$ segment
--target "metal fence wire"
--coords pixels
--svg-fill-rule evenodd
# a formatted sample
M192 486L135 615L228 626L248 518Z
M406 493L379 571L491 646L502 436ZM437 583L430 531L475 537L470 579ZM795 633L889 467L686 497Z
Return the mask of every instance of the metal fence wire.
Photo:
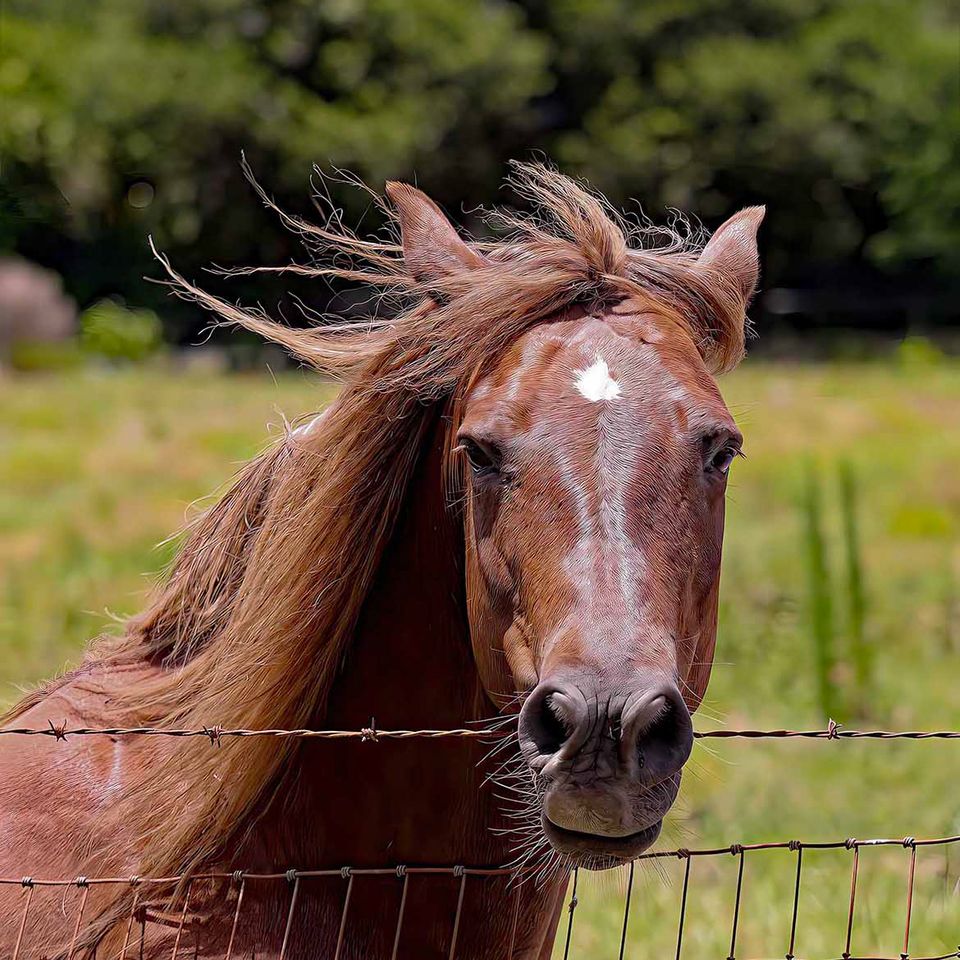
M73 960L91 887L107 885L128 885L134 892L117 960L136 960L141 954L151 924L166 928L173 940L171 960L193 956L202 948L203 920L212 907L206 896L203 916L191 911L191 894L198 884L219 884L223 907L232 914L231 932L224 960L240 960L233 954L235 936L249 898L244 897L252 885L286 885L289 892L283 936L277 957L284 960L297 919L302 885L333 879L343 885L343 899L333 960L340 960L350 921L350 907L355 885L373 877L395 877L401 891L392 939L391 960L396 960L402 941L408 885L425 876L447 876L456 889L456 907L450 918L448 960L456 960L461 917L470 886L478 883L500 882L503 900L510 910L509 937L503 948L503 960L516 960L516 937L523 875L508 869L488 869L459 866L402 866L358 869L347 866L320 870L290 870L275 873L223 872L198 874L190 877L79 877L74 879L0 878L0 885L18 885L21 889L20 925L11 960L27 960L27 922L36 911L35 891L45 888L75 889L73 935L67 956ZM796 960L804 850L844 851L850 855L850 892L846 912L845 939L836 960L868 960L854 951L861 849L868 847L901 847L905 851L902 949L879 957L871 953L869 960L946 960L960 957L960 945L949 953L911 953L911 940L918 855L922 849L960 844L960 835L925 839L849 839L831 842L782 841L700 849L679 849L645 853L630 864L623 903L617 960L629 957L629 947L642 948L644 944L630 944L628 927L636 866L642 861L677 858L684 862L674 960L684 960L684 929L696 906L691 864L698 858L734 856L738 861L728 960L749 960L736 952L741 918L741 901L748 859L766 851L787 850L796 855L793 900L783 905L789 920L789 940L781 957ZM563 960L570 960L577 907L579 871L573 870L561 936ZM167 894L182 881L184 893L174 910ZM65 912L68 898L63 895L56 900L56 910Z
M206 738L214 745L220 745L224 739L267 737L285 739L356 739L371 743L400 739L489 738L494 739L512 736L514 732L503 725L493 728L480 728L397 730L379 730L372 719L369 726L356 730L284 729L230 729L217 724L197 728L143 727L68 727L65 720L57 724L50 720L47 727L12 727L0 729L0 735L42 737L62 741L78 736L98 736L115 737L150 736L181 738ZM933 731L898 731L846 729L831 719L827 727L820 729L797 730L785 729L720 729L694 732L694 739L807 739L832 741L860 739L877 740L944 740L960 739L960 731L947 730Z
M334 881L344 887L333 960L340 960L350 928L350 907L355 885L374 877L394 877L401 890L393 934L391 960L395 960L402 945L408 886L424 876L448 877L455 887L456 907L451 916L447 960L456 960L464 904L477 884L501 884L500 909L510 909L509 937L503 948L503 960L519 960L516 941L524 874L507 868L403 865L378 868L291 869L278 873L220 872L168 877L85 877L58 879L0 877L0 886L19 886L19 922L11 960L29 959L29 923L45 909L37 892L50 887L62 891L54 908L65 916L72 891L73 920L68 960L81 960L77 949L91 888L107 885L128 885L133 892L118 960L141 958L149 932L163 928L172 939L171 960L195 956L202 947L204 919L211 911L210 889L216 890L222 912L233 917L225 960L236 960L234 939L250 900L252 885L286 885L288 900L281 944L268 952L285 960L297 920L303 885ZM828 842L777 841L710 848L646 852L629 864L616 957L621 960L644 948L642 943L631 943L627 932L637 863L675 858L684 863L673 960L700 960L684 950L685 929L698 906L692 864L699 858L736 857L736 876L727 960L750 960L736 951L743 920L743 892L749 861L770 851L788 851L795 857L792 900L783 904L784 915L789 917L789 941L776 947L785 960L797 960L805 850L833 851L850 857L850 879L842 950L832 960L960 960L960 916L957 931L958 946L949 953L911 953L918 860L922 851L937 848L945 853L960 841L960 835L923 839L850 839ZM865 847L901 847L904 851L902 938L897 951L865 957L855 952L860 852ZM504 737L503 729L378 731L373 722L360 731L285 730L228 730L215 726L194 730L143 728L67 728L66 723L45 728L4 729L0 734L48 737L60 742L74 736L181 736L206 738L215 746L225 738L254 736L356 738L366 742L413 737ZM700 737L843 739L960 739L958 731L845 731L832 722L824 731L720 730L701 733ZM566 960L575 957L574 933L579 897L579 871L572 871L565 918L558 934L556 952ZM204 910L191 909L191 896L202 884ZM178 901L170 900L173 889L183 891Z

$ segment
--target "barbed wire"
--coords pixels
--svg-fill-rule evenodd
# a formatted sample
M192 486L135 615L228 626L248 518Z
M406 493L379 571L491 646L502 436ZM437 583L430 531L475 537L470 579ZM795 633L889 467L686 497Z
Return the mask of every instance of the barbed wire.
M456 913L451 917L452 931L448 959L455 960L468 878L504 878L507 883L501 903L512 901L506 958L513 958L521 903L521 884L514 882L524 874L516 869L491 867L391 865L387 867L359 868L348 866L311 870L292 869L272 872L223 871L160 877L78 877L70 879L53 879L0 877L0 886L21 886L23 903L13 958L19 957L35 889L75 887L80 893L74 928L74 943L79 932L89 890L94 886L126 884L133 890L122 955L126 956L134 922L140 925L139 939L142 947L148 922L174 929L173 960L177 958L184 935L201 917L190 911L192 885L202 881L222 881L237 894L229 903L233 929L224 955L230 960L248 884L285 881L290 891L280 959L285 957L296 912L301 881L340 877L347 885L339 923L335 959L341 954L355 878L394 877L403 884L394 932L392 958L396 958L403 930L407 885L416 876L448 876L458 882ZM759 851L790 850L797 856L787 960L795 960L804 850L849 850L852 854L850 894L843 950L838 960L853 960L854 923L861 849L868 847L899 846L909 851L902 947L900 953L881 958L871 954L872 960L960 960L960 946L953 952L921 955L910 951L917 855L918 849L960 843L960 835L935 838L884 838L825 841L775 841L695 849L682 848L644 853L629 864L618 959L623 960L628 940L627 928L636 862L670 857L685 861L675 955L678 960L683 956L684 927L691 908L691 863L694 858L732 855L739 858L728 960L737 960L736 946L742 920L741 908L745 855ZM573 871L562 957L569 960L575 915L579 902L577 891L578 870ZM150 900L145 893L149 887L159 888L162 893L182 884L185 892L174 916L164 910L164 901ZM66 903L58 898L60 909Z
M378 742L382 740L462 738L470 739L511 737L512 732L501 727L487 728L472 728L399 730L379 730L372 720L370 726L355 730L294 729L264 728L259 729L227 728L216 724L199 728L135 727L68 727L66 719L58 724L50 720L47 727L10 727L0 729L0 735L37 736L63 741L75 736L99 736L118 737L151 736L181 738L208 738L213 745L219 745L224 739L266 737L300 739L358 739L364 742ZM913 730L890 731L846 729L832 719L826 728L801 730L783 729L722 729L694 732L694 739L783 739L850 740L859 739L882 740L945 740L960 739L960 731L948 730L921 731Z

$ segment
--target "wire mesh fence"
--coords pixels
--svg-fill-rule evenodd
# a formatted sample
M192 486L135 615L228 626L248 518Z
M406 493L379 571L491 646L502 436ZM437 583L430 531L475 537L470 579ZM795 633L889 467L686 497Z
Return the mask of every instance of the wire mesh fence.
M573 871L554 956L566 960L595 956L648 957L653 935L650 922L638 931L635 920L644 903L637 895L635 879L643 865L673 863L680 871L673 918L659 910L656 922L673 926L673 932L657 934L658 956L672 955L675 960L702 960L705 941L696 939L695 925L706 924L711 931L709 956L724 960L927 960L960 959L960 880L951 880L949 850L960 842L960 835L921 839L911 837L804 842L793 840L647 852L628 865L622 888L614 896ZM237 936L255 891L271 886L280 889L280 942L253 945L255 956L286 959L310 885L335 883L342 887L332 960L339 960L351 935L351 908L358 886L379 877L397 881L399 901L388 938L394 960L403 949L410 886L428 877L449 879L453 901L442 950L449 960L461 955L461 917L480 885L496 884L497 914L509 913L508 933L498 945L505 960L516 960L525 955L517 939L522 890L534 887L535 879L510 869L457 866L391 865L374 868L337 867L265 873L238 871L167 877L0 878L0 887L19 887L17 932L11 960L39 957L30 944L31 927L50 909L72 914L69 959L80 960L78 949L92 890L105 886L127 886L131 894L118 960L144 956L145 943L162 941L165 957L200 956L213 915L229 927L229 937L217 957L239 960ZM360 730L226 729L217 725L198 729L138 728L74 728L50 722L47 728L7 728L1 734L43 737L60 742L83 736L134 737L194 737L218 747L225 739L250 737L349 738L371 743L407 738L496 738L511 734L502 727L446 730L378 730L374 722ZM820 851L849 859L844 893L832 896L831 910L839 922L835 952L806 947L804 893L822 886L822 877L810 877L810 858ZM698 733L699 738L729 739L898 740L960 739L960 731L849 731L832 722L822 730L717 730ZM778 901L782 932L775 935L747 909L747 892L763 857L777 851L792 859L776 863L781 875L786 865L791 876ZM869 848L899 849L902 862L890 864L883 945L876 944L875 922L865 931L864 872L860 853ZM926 942L917 935L931 900L919 907L918 889L930 873L956 884L945 896L953 913ZM602 951L598 951L596 930L582 930L585 887L588 897L601 898L603 909L588 916L592 928L603 915ZM700 875L693 863L724 861L736 866L720 894L719 873ZM60 892L54 902L43 898L52 889ZM943 869L930 867L934 856L942 859ZM751 922L764 929L751 936ZM722 894L723 914L715 907ZM722 934L722 953L715 950Z
M519 960L516 935L525 875L510 870L447 866L396 866L377 868L339 868L260 873L238 871L197 874L191 877L81 877L72 879L0 878L0 885L20 886L19 924L11 960L30 959L29 924L42 909L73 910L73 933L67 956L74 959L91 889L100 886L127 885L133 892L117 960L132 960L143 955L144 946L159 930L171 960L204 955L204 937L210 917L216 913L230 928L225 950L217 954L227 960L240 960L237 937L253 888L271 884L283 888L286 903L280 943L246 944L242 956L272 956L285 960L299 917L306 885L333 881L343 888L333 960L339 960L350 933L350 909L357 885L374 878L394 878L401 892L389 940L392 945L391 960L395 960L403 944L405 911L410 885L425 877L447 877L455 890L455 908L450 912L443 946L448 960L458 957L460 925L468 897L478 883L498 883L497 911L509 911L508 936L501 945L503 960ZM849 857L849 896L843 908L844 934L836 954L815 960L939 960L960 957L960 947L933 952L913 939L919 856L960 843L959 835L939 838L851 839L828 842L778 841L699 849L678 849L645 853L629 865L625 890L618 896L619 935L606 938L610 958L649 956L629 921L635 895L634 875L644 861L677 860L683 865L673 956L678 960L700 960L701 954L692 952L685 935L698 910L693 863L699 859L733 857L737 865L730 901L732 905L727 960L760 960L738 952L738 938L744 933L743 894L754 860L765 852L788 851L793 857L793 895L782 905L789 935L787 942L769 945L763 957L777 956L792 960L811 955L798 952L802 937L801 895L804 885L804 853L829 850ZM857 918L862 879L861 850L878 847L901 848L904 852L902 877L903 895L899 916L901 938L883 953L857 953ZM578 870L570 878L569 894L555 954L567 960L598 955L595 949L577 950L575 931L584 891ZM53 887L62 893L42 907L37 892ZM169 891L181 885L183 894L172 902ZM202 906L192 896L203 886ZM712 916L711 924L724 925L719 917Z
M943 852L960 841L960 836L923 839L907 838L849 839L828 842L778 841L699 849L678 849L644 854L629 865L620 932L618 957L645 956L650 927L630 933L630 914L636 870L647 860L677 859L680 870L680 886L670 953L676 960L704 958L704 940L690 942L690 925L694 920L710 929L710 943L724 942L724 951L709 956L734 960L769 958L836 960L938 960L960 956L960 944L946 949L916 941L918 852L925 849L937 851L939 868L948 863ZM848 896L833 903L833 927L840 921L839 940L835 954L813 953L802 947L812 939L804 936L802 898L811 880L806 878L804 855L821 850L848 857L848 870ZM858 916L864 905L861 849L879 847L900 848L904 851L897 878L888 875L884 880L899 882L903 890L894 914L881 925L890 942L877 947L875 928L858 935ZM775 851L788 852L793 862L765 863L767 869L790 874L789 892L773 909L766 898L763 903L764 916L752 918L762 930L754 930L750 942L763 953L741 952L743 934L749 934L751 917L745 914L745 891L760 857ZM717 877L701 877L698 884L693 864L700 859L733 858L734 868L727 876L729 889L714 890L709 902L702 896L704 883L717 884ZM578 956L574 934L579 898L574 874L561 956L566 959ZM951 928L956 939L960 943L960 901ZM860 945L870 946L869 954L857 950ZM896 927L899 942L891 942ZM717 910L718 898L726 909ZM815 880L822 883L822 869ZM770 923L772 912L778 922ZM656 943L666 943L662 935Z
M25 960L29 957L28 922L38 914L36 892L48 888L76 891L72 937L66 956L74 960L91 888L128 886L133 892L117 960L142 957L149 933L161 932L169 942L171 960L199 955L203 947L204 932L214 915L228 922L229 935L223 955L226 960L239 960L237 934L250 903L250 888L278 884L288 892L281 944L262 943L245 946L243 956L275 956L285 960L298 915L303 885L335 879L344 887L333 958L339 960L349 929L350 909L355 883L377 877L395 877L402 890L394 929L392 958L396 957L402 941L408 886L412 878L448 877L457 885L456 908L451 917L448 956L456 958L460 924L464 908L468 878L483 879L500 878L506 890L518 890L514 873L507 869L470 868L462 866L397 866L382 868L341 868L260 873L243 871L202 873L189 876L147 877L79 877L71 880L34 878L0 878L0 885L18 885L22 889L18 931L11 960ZM66 910L67 899L60 895L50 906L62 913ZM194 893L201 886L205 888L201 907L194 898ZM515 935L518 900L516 896L511 930ZM513 957L513 943L507 944L505 956ZM183 889L179 898L170 892Z

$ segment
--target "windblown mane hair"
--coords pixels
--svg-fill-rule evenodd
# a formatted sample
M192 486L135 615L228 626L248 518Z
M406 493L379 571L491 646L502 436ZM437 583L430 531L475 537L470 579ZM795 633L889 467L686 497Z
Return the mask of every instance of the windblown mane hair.
M144 612L130 621L122 637L101 643L92 656L99 664L148 662L163 667L152 679L123 694L124 721L170 727L301 727L323 722L325 702L388 540L426 436L439 410L454 410L471 380L523 332L577 302L639 297L676 324L677 337L692 337L710 369L719 372L736 364L744 349L743 299L722 279L696 264L701 244L673 231L628 225L582 186L542 165L516 165L510 183L532 206L530 214L498 213L492 219L502 238L474 243L483 256L481 265L423 283L410 274L400 244L360 239L334 217L320 227L281 212L261 190L261 199L306 241L311 263L266 269L362 283L395 299L393 314L360 323L319 323L301 330L274 322L259 310L242 310L188 283L159 255L177 293L198 303L226 323L243 327L281 345L306 364L344 382L328 413L307 430L295 431L248 465L233 488L194 526L169 576ZM136 824L141 846L140 874L166 876L188 872L214 860L262 808L288 760L290 741L255 739L210 751L176 740L171 757L117 803L118 820Z

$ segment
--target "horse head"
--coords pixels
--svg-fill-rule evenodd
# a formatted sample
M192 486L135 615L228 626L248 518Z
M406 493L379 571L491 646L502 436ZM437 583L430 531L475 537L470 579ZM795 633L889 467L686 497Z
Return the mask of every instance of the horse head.
M462 476L466 603L474 656L485 686L497 703L519 702L519 741L536 817L552 847L575 863L603 867L635 857L654 841L674 800L694 741L691 717L705 694L714 652L726 483L743 440L708 367L709 353L668 304L615 282L606 293L583 299L532 325L468 380L456 409L451 454ZM462 240L436 206L419 191L395 184L389 193L399 209L405 259L418 282L429 283L462 271L496 269L496 262ZM764 210L750 207L727 221L689 266L689 276L721 284L744 312L757 282L756 232ZM627 254L614 233L595 242L597 273L622 277Z

